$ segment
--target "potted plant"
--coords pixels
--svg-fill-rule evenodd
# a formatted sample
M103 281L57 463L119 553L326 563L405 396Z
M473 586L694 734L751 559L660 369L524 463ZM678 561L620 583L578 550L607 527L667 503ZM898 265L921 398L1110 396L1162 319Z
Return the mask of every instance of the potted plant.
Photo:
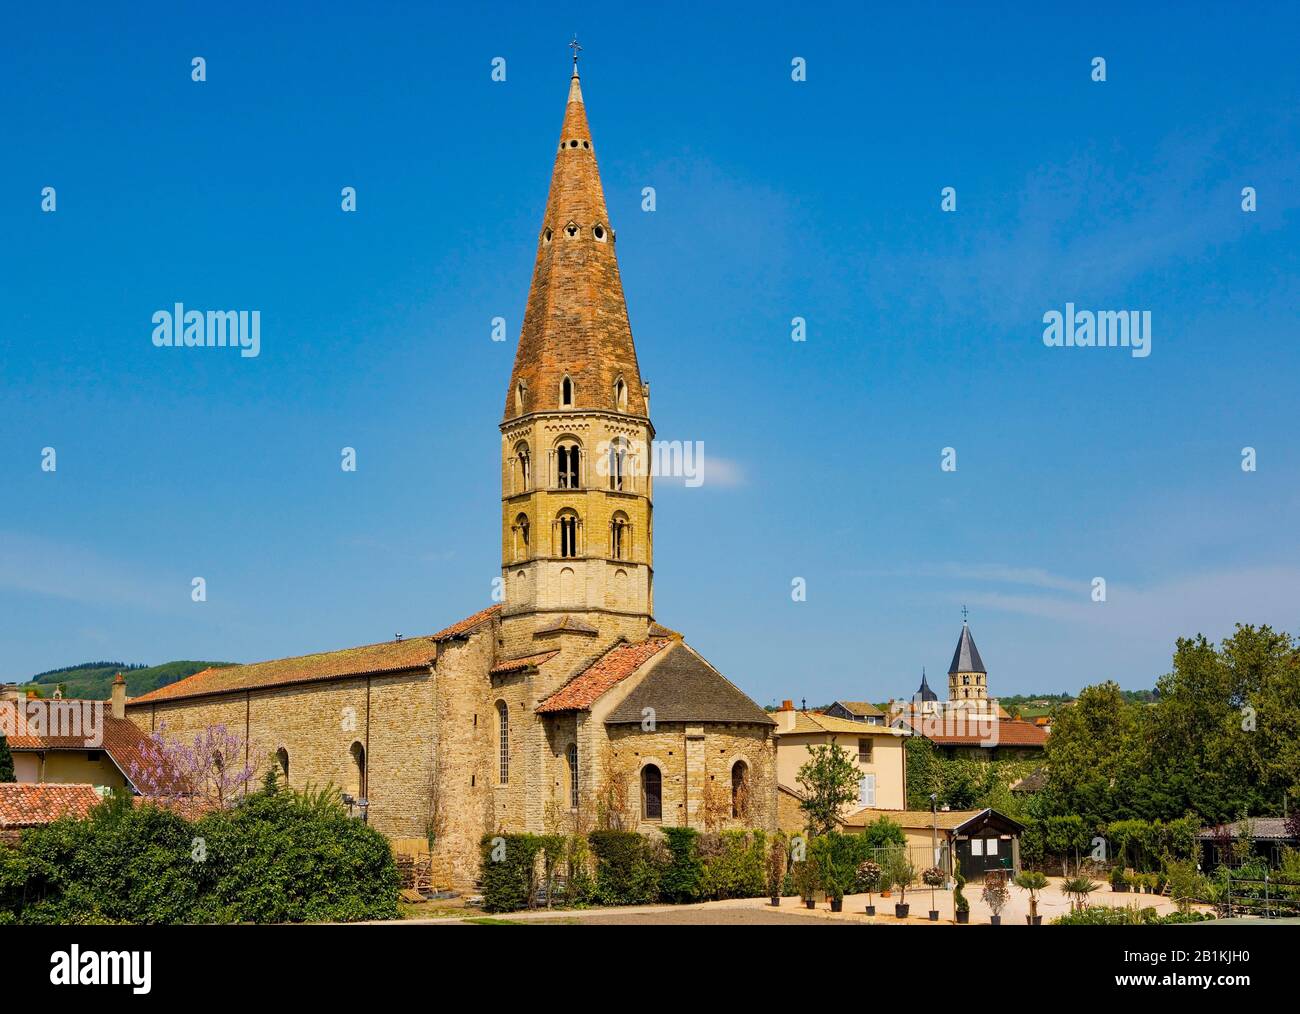
M1046 876L1041 871L1022 871L1015 879L1016 886L1028 892L1030 911L1026 918L1029 925L1041 925L1042 917L1038 912L1038 892L1045 888L1048 883Z
M792 863L793 883L795 888L804 902L806 908L811 909L815 908L815 901L814 894L816 887L816 880L813 861L806 859Z
M966 880L960 871L960 865L956 864L954 874L955 885L953 891L955 920L957 924L968 924L969 918L969 902L965 897L962 890L966 883Z
M908 917L910 906L906 901L906 891L915 881L915 870L903 848L893 848L888 851L886 863L887 882L899 890L899 899L895 904L895 917L901 919Z
M767 858L766 871L771 907L779 907L781 893L786 866L786 843L782 835L777 835L772 841Z
M1072 909L1080 912L1085 907L1087 898L1090 893L1096 890L1099 885L1086 877L1076 876L1063 882L1062 891L1072 899Z
M942 869L936 866L925 869L921 874L921 879L923 883L931 888L931 907L929 913L929 920L938 922L939 912L935 906L934 891L945 884L946 877Z
M1127 876L1123 867L1117 864L1111 871L1110 876L1110 883L1112 891L1116 893L1127 893L1129 884Z
M983 901L987 904L992 914L990 921L991 925L1000 925L1000 912L1009 899L1009 892L1005 877L1000 871L991 871L986 874L981 896Z
M858 866L856 871L857 877L856 886L860 892L868 894L868 902L865 911L868 916L872 916L876 914L872 896L881 884L882 871L880 865L871 860L863 860Z

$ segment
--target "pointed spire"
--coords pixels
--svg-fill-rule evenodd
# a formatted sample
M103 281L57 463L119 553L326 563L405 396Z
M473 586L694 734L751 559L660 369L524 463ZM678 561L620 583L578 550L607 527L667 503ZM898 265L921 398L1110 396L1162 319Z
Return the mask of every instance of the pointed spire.
M929 686L926 676L924 666L923 669L922 682L913 698L922 702L937 701L938 697Z
M533 275L505 410L505 420L534 412L560 409L561 389L566 376L572 381L573 409L619 410L617 382L623 380L628 415L646 415L646 403L627 313L615 251L615 234L610 224L577 70L575 62L538 245Z
M972 636L968 625L964 619L958 644L955 651L949 671L950 675L957 673L987 673Z

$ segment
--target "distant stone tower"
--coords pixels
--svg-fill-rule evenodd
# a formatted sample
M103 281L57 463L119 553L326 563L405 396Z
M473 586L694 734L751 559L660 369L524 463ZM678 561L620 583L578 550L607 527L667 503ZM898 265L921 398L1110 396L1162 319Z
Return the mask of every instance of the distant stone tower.
M585 636L593 647L621 635L637 641L647 636L653 616L652 489L649 458L654 431L648 415L648 388L640 376L615 252L616 236L609 219L575 64L538 244L530 290L501 425L503 630L506 651L538 650Z
M978 710L987 706L988 695L987 672L966 622L964 619L961 633L949 670L949 701L960 706L965 702L978 702L973 706Z

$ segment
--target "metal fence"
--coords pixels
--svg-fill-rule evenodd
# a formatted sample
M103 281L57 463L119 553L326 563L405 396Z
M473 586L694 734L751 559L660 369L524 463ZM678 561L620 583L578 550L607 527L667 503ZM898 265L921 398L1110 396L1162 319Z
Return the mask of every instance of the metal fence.
M1267 919L1300 916L1300 879L1277 876L1268 873L1262 878L1239 876L1228 870L1225 896L1222 901L1226 916L1253 916Z

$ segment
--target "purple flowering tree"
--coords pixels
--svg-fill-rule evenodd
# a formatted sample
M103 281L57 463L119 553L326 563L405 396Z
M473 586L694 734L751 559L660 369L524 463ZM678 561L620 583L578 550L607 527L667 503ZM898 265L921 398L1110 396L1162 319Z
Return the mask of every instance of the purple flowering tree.
M255 754L242 734L229 730L223 723L204 728L190 740L167 738L165 725L152 735L149 746L129 768L129 778L143 796L167 799L186 799L202 801L220 807L230 806L255 776L255 766L248 760Z

